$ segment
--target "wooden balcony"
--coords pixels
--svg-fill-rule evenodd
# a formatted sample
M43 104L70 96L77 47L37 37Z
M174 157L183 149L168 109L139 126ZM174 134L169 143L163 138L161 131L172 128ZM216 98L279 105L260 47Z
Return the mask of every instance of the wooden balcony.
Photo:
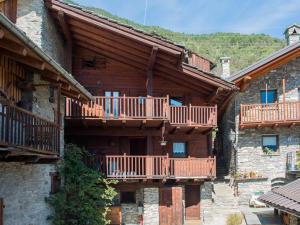
M106 174L107 178L116 179L189 179L211 179L216 177L216 162L215 158L169 158L168 155L164 156L129 156L125 154L123 155L113 155L102 157L96 157L88 161L88 165Z
M259 104L241 105L240 120L240 124L241 128L249 128L265 126L292 126L300 124L300 102L287 102L285 103Z
M119 97L95 97L95 99L87 104L84 104L72 99L66 99L66 119L84 119L88 120L95 119L100 120L106 123L108 120L113 125L123 123L131 122L131 124L140 125L137 121L148 122L152 126L160 126L162 121L167 121L171 126L198 127L217 127L217 106L169 106L169 97L129 97L125 96ZM85 123L89 123L86 120Z
M58 158L59 152L60 133L59 126L55 123L42 118L14 105L7 100L0 98L0 143L1 153L6 153L5 158L16 156L35 156L39 155L41 157L47 155L49 156L45 157L51 159L54 158Z

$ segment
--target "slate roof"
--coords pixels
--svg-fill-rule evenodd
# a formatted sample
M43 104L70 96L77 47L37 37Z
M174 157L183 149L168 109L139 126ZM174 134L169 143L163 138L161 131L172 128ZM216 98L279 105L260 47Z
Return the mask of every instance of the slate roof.
M258 200L263 202L275 208L288 212L297 216L300 217L300 179L298 179L294 181L283 186L279 188L274 189L267 193L261 196L260 196Z

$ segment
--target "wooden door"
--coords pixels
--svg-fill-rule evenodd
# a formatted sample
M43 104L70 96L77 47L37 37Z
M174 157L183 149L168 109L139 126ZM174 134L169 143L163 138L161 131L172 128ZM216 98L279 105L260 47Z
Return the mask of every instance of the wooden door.
M159 215L160 213L160 225L182 225L183 223L183 217L182 196L182 188L178 187L162 187L164 188L160 188L159 198L160 210Z
M198 185L186 185L185 188L185 208L186 220L200 220L200 186Z
M4 203L2 198L0 198L0 225L4 225L4 221L3 214Z

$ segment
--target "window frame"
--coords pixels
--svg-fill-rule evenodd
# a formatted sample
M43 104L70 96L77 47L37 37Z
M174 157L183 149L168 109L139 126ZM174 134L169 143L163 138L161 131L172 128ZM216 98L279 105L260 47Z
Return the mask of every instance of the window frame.
M176 141L172 143L172 157L177 158L186 158L188 155L188 142L184 141ZM185 150L184 155L182 155L174 154L174 144L180 144L183 143L185 147Z
M269 89L265 90L261 89L260 92L260 100L261 104L272 104L278 102L278 93L277 89ZM268 92L266 93L270 92L274 92L275 93L275 97L273 98L275 98L274 102L263 103L262 98L262 93L264 92Z
M262 150L264 150L264 137L275 137L276 139L276 151L273 151L272 155L273 154L278 154L280 152L279 145L279 135L277 134L264 134L263 136L262 134L261 141L262 141L261 144Z

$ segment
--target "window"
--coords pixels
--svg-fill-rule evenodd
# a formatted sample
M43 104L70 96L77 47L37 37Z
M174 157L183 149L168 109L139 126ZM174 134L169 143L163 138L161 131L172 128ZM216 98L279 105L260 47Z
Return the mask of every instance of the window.
M186 150L187 144L184 142L174 142L173 145L173 156L176 157L186 157Z
M298 101L300 101L300 88L298 88Z
M105 100L105 113L107 117L110 117L112 114L116 119L119 115L119 97L120 93L116 91L106 91L105 94L106 99Z
M275 90L262 90L261 93L261 103L265 104L272 103L276 102L277 100L277 91Z
M170 105L173 106L183 106L183 101L181 97L173 97L175 98L170 98Z
M262 147L264 152L266 153L270 153L270 151L273 152L277 152L278 150L278 135L265 135L263 136L262 137Z
M136 203L136 199L135 192L121 192L120 195L120 202L123 203Z
M52 172L50 173L51 181L51 189L50 193L53 194L57 193L60 187L60 180L59 176L57 172Z

